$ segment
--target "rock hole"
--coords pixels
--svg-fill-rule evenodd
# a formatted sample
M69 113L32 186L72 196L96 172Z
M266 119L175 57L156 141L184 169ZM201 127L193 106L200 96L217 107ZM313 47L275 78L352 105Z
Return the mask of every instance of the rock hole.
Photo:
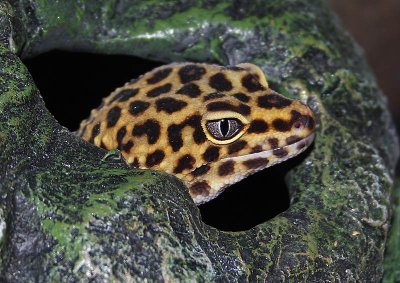
M91 110L99 106L103 97L107 96L116 88L121 86L130 80L158 66L162 65L162 63L147 60L136 57L120 55L103 55L78 52L68 52L55 50L40 55L23 61L32 75L36 84L38 87L45 102L47 109L53 114L60 124L72 131L76 131L81 121L89 116Z
M286 174L292 169L300 164L307 155L308 150L300 155L285 162L266 169L248 177L232 186L227 188L219 197L199 207L201 212L202 218L205 223L220 230L227 231L244 231L252 228L259 224L263 223L288 209L290 205L290 200L289 191L285 181Z
M135 57L119 55L105 55L60 51L52 51L24 61L41 93L48 109L62 125L73 131L77 130L81 120L87 118L91 110L99 105L102 98L108 96L114 89L162 64L162 63L142 59ZM269 168L249 177L229 188L216 199L199 207L204 223L224 231L241 231L249 229L272 218L289 208L289 196L284 177L289 170L299 164L303 158L299 157L282 164Z

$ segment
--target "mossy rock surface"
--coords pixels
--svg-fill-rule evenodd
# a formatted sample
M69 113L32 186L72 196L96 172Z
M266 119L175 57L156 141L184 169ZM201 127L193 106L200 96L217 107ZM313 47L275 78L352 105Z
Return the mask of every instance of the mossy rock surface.
M15 282L138 280L162 281L288 281L361 281L376 282L382 278L385 242L392 213L390 199L392 193L394 168L398 155L398 143L386 103L358 48L338 24L323 0L219 1L21 1L0 1L0 194L1 280ZM53 48L138 56L165 61L203 61L224 64L251 62L261 66L276 90L291 97L306 100L318 116L317 137L313 148L303 162L287 175L287 184L292 194L292 205L286 212L245 232L223 232L205 225L182 183L172 176L148 170L131 170L121 160L103 159L106 152L82 141L57 123L47 110L29 73L19 58L33 56Z

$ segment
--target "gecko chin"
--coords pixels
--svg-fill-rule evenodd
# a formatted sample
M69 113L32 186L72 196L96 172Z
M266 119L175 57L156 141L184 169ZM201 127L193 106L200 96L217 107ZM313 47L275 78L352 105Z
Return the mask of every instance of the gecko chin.
M219 168L219 172L223 177L210 174L210 179L206 182L212 185L207 192L207 195L192 196L194 201L197 205L201 205L218 197L224 192L231 189L229 187L254 174L260 171L290 159L300 154L308 148L312 143L316 134L311 132L311 134L291 144L284 146L234 157L224 158L217 162L213 163L213 166ZM226 169L220 169L226 166Z
M237 163L247 164L247 173L249 173L242 178L244 178L265 168L273 165L287 160L301 153L307 149L312 143L315 137L315 133L313 133L296 142L282 147L278 147L274 149L267 150L244 155L235 157L225 158L220 161L223 162L229 160L235 161Z

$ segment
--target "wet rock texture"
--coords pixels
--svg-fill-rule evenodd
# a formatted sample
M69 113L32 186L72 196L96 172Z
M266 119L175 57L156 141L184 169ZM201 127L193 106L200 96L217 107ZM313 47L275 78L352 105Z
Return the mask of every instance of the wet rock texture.
M393 184L394 167L398 156L397 141L385 101L358 48L338 24L323 0L217 1L69 1L0 1L0 193L1 281L17 282L139 280L162 281L258 281L277 282L289 280L298 281L379 281L383 274L384 249L392 212L390 200ZM31 77L19 58L33 56L54 48L140 56L169 62L177 60L216 62L222 64L234 64L247 61L261 65L276 90L309 103L318 115L318 132L314 147L302 164L290 172L287 179L293 202L290 209L271 220L245 232L233 233L218 231L202 223L197 209L182 184L172 176L156 172L129 169L120 161L102 160L105 152L80 140L58 124L47 110Z

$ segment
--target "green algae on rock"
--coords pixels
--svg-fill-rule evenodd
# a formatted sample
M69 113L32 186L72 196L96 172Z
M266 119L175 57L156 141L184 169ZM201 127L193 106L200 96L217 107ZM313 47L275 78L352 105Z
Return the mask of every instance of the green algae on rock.
M391 213L390 196L392 192L394 168L398 155L398 143L385 101L359 50L338 24L323 0L243 1L37 1L0 2L0 159L0 199L1 281L104 281L108 280L195 281L378 281L382 278L384 249ZM314 147L305 160L288 174L287 183L294 201L288 210L276 217L247 231L235 233L219 231L202 223L197 209L182 184L173 177L154 171L133 170L118 160L102 160L106 152L82 141L57 123L47 110L28 72L16 54L26 58L54 48L139 56L168 62L178 60L217 62L221 64L234 64L247 61L260 65L271 82L285 90L289 95L307 101L318 115L318 135Z

